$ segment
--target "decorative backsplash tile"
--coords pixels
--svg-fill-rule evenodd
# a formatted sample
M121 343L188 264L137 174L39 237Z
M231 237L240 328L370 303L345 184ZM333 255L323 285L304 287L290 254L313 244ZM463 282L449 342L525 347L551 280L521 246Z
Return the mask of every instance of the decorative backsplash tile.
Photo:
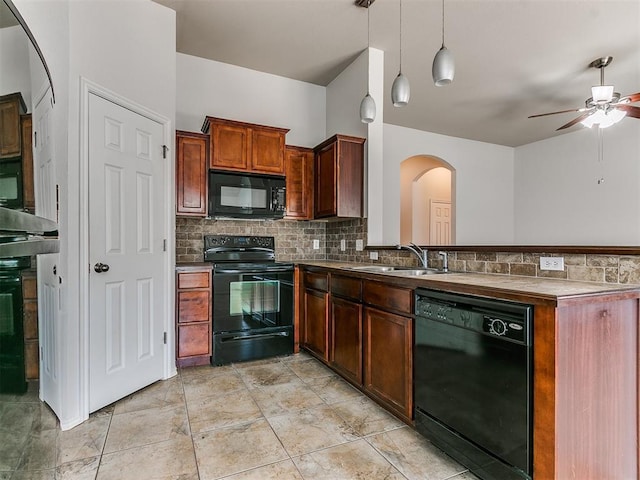
M176 262L200 262L203 258L203 236L207 234L275 236L277 259L281 261L314 260L330 260L361 263L373 263L391 265L418 266L417 257L403 250L377 250L380 259L374 262L369 257L370 250L356 251L356 240L361 240L367 246L367 219L351 219L331 222L282 220L274 221L239 221L176 217ZM640 255L619 255L530 252L488 251L475 252L450 250L448 254L450 271L485 273L625 284L640 284ZM564 257L564 271L539 270L540 256L551 256ZM437 251L429 251L429 265L441 269L442 260ZM313 240L320 240L320 249L313 250ZM345 251L341 250L341 240L345 240Z

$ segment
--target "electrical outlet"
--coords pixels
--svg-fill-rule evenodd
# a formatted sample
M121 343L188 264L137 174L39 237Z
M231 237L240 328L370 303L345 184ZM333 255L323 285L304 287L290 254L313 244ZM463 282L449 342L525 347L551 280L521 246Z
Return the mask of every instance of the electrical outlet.
M363 241L362 239L357 239L355 242L355 247L356 251L362 251L364 250Z
M564 257L540 257L540 270L559 271L564 271Z
M340 250L342 251L346 251L346 241L345 239L341 239L340 242Z
M370 251L369 254L370 259L373 260L378 260L379 256L377 251Z
M313 249L316 250L320 249L320 240L316 239L314 239L313 242Z

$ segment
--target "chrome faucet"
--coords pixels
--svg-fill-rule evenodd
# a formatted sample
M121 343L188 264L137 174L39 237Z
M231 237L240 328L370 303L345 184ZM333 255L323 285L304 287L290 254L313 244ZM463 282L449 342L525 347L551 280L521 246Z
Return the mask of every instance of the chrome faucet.
M442 271L446 273L447 271L448 273L448 256L447 252L443 251L439 251L438 254L439 255L442 257L443 261Z
M398 249L404 249L409 251L418 257L423 267L424 268L428 268L428 250L422 248L414 243L411 243L407 245L398 244L396 247Z

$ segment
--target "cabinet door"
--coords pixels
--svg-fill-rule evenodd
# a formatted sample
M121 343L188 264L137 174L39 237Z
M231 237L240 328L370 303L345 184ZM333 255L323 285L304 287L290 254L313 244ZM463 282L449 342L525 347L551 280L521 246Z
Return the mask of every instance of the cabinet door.
M335 216L337 212L336 207L336 157L337 147L336 143L332 143L317 151L315 157L315 171L314 204L314 218L320 218L324 217Z
M176 211L177 215L205 217L207 213L207 175L208 171L207 156L208 141L206 136L197 134L190 134L182 132L177 132L176 137L177 150L176 169Z
M23 187L23 202L25 211L31 213L35 213L34 174L33 154L32 143L32 115L21 115L22 155Z
M369 393L377 398L402 417L409 421L413 418L412 363L412 319L371 308L365 308L364 340L364 386Z
M210 325L207 323L198 323L194 324L178 325L178 357L182 358L198 356L210 356L211 352L212 338L210 330Z
M286 197L286 217L298 219L313 219L313 214L312 208L313 202L313 151L310 149L304 149L287 147L285 155Z
M285 141L285 135L279 131L265 130L257 128L252 128L251 165L251 171L260 173L284 175Z
M303 345L326 361L328 361L328 353L327 349L328 337L328 313L327 309L328 293L309 289L305 289L304 298L304 317L305 325L304 331Z
M331 326L330 363L337 371L357 384L362 385L362 306L357 303L339 298L331 297L331 311L330 320Z
M21 132L20 115L25 113L24 104L20 94L10 94L0 98L0 158L6 158L17 157L21 155Z
M250 130L243 126L228 124L213 124L211 127L212 131L211 138L211 169L218 169L242 171L247 171L249 167L249 153L251 150L251 143Z

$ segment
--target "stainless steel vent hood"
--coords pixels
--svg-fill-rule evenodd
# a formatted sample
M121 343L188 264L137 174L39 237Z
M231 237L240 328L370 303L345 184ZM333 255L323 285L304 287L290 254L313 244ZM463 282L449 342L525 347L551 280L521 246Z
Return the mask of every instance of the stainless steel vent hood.
M0 207L0 258L27 256L42 254L55 253L59 251L59 242L57 238L53 238L41 235L55 233L58 229L58 224L48 219L16 210Z

